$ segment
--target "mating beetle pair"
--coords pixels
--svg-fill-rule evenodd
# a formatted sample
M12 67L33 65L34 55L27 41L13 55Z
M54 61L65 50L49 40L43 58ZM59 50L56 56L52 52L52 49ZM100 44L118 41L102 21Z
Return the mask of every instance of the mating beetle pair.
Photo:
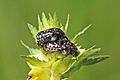
M57 28L51 28L43 31L41 31L36 35L37 41L38 46L42 48L47 52L54 53L55 52L59 52L63 54L67 55L71 54L76 56L78 52L77 47L72 43L71 43L65 35L65 34L61 29Z

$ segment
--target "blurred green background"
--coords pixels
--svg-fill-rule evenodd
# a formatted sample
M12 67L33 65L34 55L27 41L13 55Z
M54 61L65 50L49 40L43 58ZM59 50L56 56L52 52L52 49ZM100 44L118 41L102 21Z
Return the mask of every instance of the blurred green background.
M65 23L68 12L70 15L70 22L68 31L69 31L68 35L70 39L79 31L89 24L92 23L93 25L85 34L81 36L78 43L84 47L85 48L87 48L91 46L96 44L97 47L101 47L102 49L101 54L106 54L111 55L111 58L105 61L98 64L87 67L83 67L72 75L69 80L120 80L120 61L119 63L120 50L120 1L118 0L0 0L0 80L25 80L29 71L29 68L25 62L20 57L20 55L28 54L28 51L20 44L20 40L22 40L27 44L32 47L36 47L36 45L28 29L27 24L28 23L30 23L37 27L37 15L44 11L47 15L49 13L54 14L52 13L56 12L59 19L64 25Z

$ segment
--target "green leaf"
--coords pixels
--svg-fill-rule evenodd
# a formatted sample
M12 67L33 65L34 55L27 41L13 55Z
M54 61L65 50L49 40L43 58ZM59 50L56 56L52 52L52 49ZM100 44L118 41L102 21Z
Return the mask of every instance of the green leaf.
M20 41L23 46L28 49L31 55L37 54L41 54L39 49L29 48L31 47L27 46L22 40Z
M89 57L95 56L97 52L98 53L101 49L100 48L96 48L94 49L95 46L92 47L86 50L83 51L79 51L83 53L80 53L75 61L73 62L73 64L68 68L68 70L65 71L61 77L62 79L67 78L74 72L81 68L81 66L85 65L84 62ZM101 58L99 57L98 59L97 57L94 59L97 60L94 63L96 62L97 63L97 61L99 62L104 60L108 58L107 56L101 57ZM92 64L92 61L91 61L91 64ZM80 48L79 50L81 50ZM100 59L99 59L100 58ZM89 64L90 64L90 63Z
M38 29L40 32L43 28L43 25L40 19L40 16L38 14Z
M42 61L37 58L33 55L21 55L22 58L26 60L26 61L30 67L30 68L35 67L49 67L51 65L52 61L48 62L44 61L45 60Z
M61 22L60 25L61 26L60 29L65 32L64 27Z
M56 14L54 12L54 16L50 16L52 15L49 13L49 17L48 21L49 25L49 28L60 27L58 23Z
M56 12L53 14L53 18L55 21L56 23L58 21L57 17Z
M95 53L97 53L102 49L100 48L93 48L96 46L92 46L92 47L86 50L82 51L81 50L83 49L79 49L80 53L77 58L77 62L78 62L90 56L95 55L97 54Z
M84 60L83 60L82 64L83 62L83 65L90 65L95 64L104 60L108 59L110 56L108 55L95 55L97 56L92 56L88 57Z
M78 55L77 60L74 62L72 67L74 68L71 68L75 70L73 71L79 70L77 69L81 69L80 68L83 64L83 60L84 60L90 56L96 55L96 53L97 53L102 49L98 48L93 49L94 47L94 46L86 50L82 53Z
M44 12L42 14L42 22L45 29L49 28L49 24Z
M53 20L53 18L51 14L49 12L49 20Z
M93 25L91 24L89 25L81 31L75 35L75 36L72 40L73 43L75 43L79 37L80 35L84 34L85 31L91 26Z
M32 34L34 39L35 39L35 43L36 41L36 35L38 31L36 28L37 27L34 27L30 24L28 22L28 27Z
M68 13L67 21L65 27L65 33L67 33L68 26L69 22L69 19L70 15Z

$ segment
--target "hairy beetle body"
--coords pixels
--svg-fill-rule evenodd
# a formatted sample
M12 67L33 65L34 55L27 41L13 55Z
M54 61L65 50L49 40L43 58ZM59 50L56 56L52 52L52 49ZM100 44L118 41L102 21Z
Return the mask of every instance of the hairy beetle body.
M67 36L66 38L65 34L61 29L57 28L51 28L46 30L45 30L38 33L36 37L37 39L37 44L42 47L43 47L43 44L50 42L52 42L57 41L62 39L65 40L66 39L67 41Z
M46 30L45 30L38 33L36 37L37 38L37 42L38 46L44 49L45 51L50 53L59 52L66 55L73 54L73 55L77 55L78 51L76 46L68 40L68 39L65 35L65 34L61 29L57 28L51 28Z

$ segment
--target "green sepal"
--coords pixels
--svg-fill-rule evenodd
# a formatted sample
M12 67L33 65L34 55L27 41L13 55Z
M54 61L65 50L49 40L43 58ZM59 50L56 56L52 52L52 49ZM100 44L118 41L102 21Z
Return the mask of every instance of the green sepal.
M34 67L50 67L52 62L54 62L52 60L48 62L44 61L45 60L42 61L37 58L33 55L21 55L22 58L25 59L25 60L31 68Z
M71 41L71 42L76 43L77 39L81 36L80 35L84 34L85 31L89 29L90 26L92 26L92 24L89 24L88 26L83 29L83 30L76 34L72 40Z
M105 60L111 56L107 55L94 55L96 56L92 56L85 58L87 59L84 59L82 63L84 63L82 64L87 66L88 65L92 65L100 62L104 60Z
M21 40L22 41L20 41L23 46L28 49L31 55L34 55L40 53L40 50L38 49L31 48L27 45ZM42 54L42 53L41 52L41 54Z
M32 35L35 40L36 43L36 36L38 32L37 28L32 25L28 23L28 27L31 32Z

